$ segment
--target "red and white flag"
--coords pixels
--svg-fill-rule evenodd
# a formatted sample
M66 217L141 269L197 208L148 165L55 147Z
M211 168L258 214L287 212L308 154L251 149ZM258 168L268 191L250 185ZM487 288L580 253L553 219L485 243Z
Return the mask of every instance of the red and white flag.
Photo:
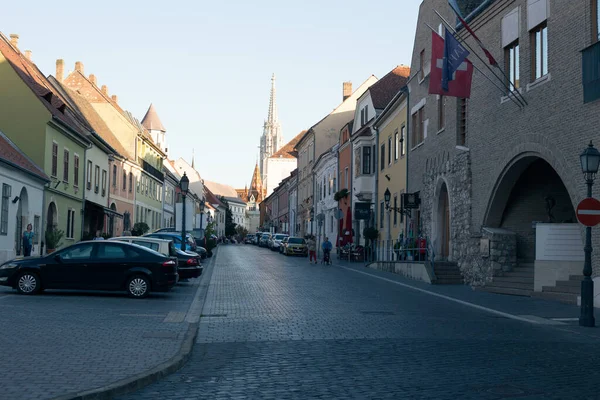
M471 86L473 71L473 64L466 58L454 73L453 79L448 82L448 91L444 90L442 86L442 80L444 61L444 39L436 33L432 31L432 49L431 68L429 86L429 93L462 98L469 98L471 93Z

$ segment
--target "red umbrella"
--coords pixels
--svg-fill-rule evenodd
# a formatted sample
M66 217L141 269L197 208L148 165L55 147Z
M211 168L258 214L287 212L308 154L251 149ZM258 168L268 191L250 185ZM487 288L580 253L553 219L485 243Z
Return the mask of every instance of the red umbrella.
M344 242L347 243L351 243L353 242L352 231L351 208L349 207L348 206L347 213L345 220L346 227L344 233Z

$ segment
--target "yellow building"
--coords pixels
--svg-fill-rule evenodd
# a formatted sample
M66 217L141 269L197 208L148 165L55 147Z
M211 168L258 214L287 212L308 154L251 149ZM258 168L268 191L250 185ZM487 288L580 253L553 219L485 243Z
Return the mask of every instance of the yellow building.
M378 175L378 203L377 228L380 232L380 240L397 240L401 233L405 232L405 220L398 211L393 211L393 208L400 209L401 205L401 194L406 191L407 181L407 160L406 141L408 129L407 118L407 93L403 89L394 97L375 121L374 126L378 131L378 163L377 167ZM390 211L385 206L384 195L387 188L391 194L389 205Z

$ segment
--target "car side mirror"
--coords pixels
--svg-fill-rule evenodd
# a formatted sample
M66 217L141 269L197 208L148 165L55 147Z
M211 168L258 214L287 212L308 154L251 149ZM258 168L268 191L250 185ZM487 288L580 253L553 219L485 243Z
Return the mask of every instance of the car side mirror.
M60 262L58 263L62 262L62 259L60 255L58 254L54 256L55 261Z

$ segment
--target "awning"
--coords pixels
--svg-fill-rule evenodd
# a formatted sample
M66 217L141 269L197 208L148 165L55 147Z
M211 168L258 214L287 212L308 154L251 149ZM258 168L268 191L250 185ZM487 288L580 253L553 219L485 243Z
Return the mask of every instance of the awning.
M123 214L121 214L107 207L103 207L105 214L110 215L112 215L118 218L119 218L123 219Z

